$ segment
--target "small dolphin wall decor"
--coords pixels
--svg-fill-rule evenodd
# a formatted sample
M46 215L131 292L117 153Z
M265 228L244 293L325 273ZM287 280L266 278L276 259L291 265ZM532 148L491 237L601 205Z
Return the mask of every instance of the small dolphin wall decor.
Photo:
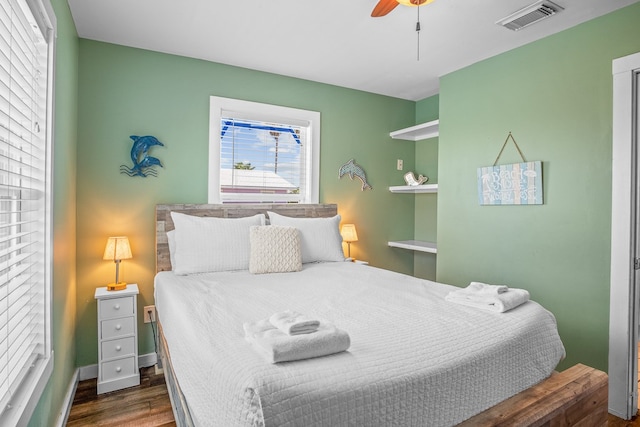
M165 146L156 137L148 135L146 136L139 136L133 135L129 137L133 140L133 144L130 155L133 163L133 167L129 167L125 165L120 165L120 172L131 177L136 176L144 177L151 176L157 177L157 171L153 168L156 166L164 167L163 166L159 159L148 155L148 153L152 146Z
M372 189L371 185L368 184L365 172L362 167L355 163L355 159L351 159L339 168L339 179L343 177L345 174L349 176L352 181L355 175L362 183L361 191L363 191L368 188L368 189Z

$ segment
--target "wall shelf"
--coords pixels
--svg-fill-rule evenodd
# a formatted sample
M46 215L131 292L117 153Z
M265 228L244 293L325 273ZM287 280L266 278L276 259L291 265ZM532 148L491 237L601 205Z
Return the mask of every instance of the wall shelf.
M407 185L403 186L390 186L389 191L393 193L437 193L438 189L438 184L424 184L426 185L411 186Z
M407 128L391 132L390 133L391 138L395 139L399 139L412 141L416 141L430 138L435 137L439 135L439 120L436 120L424 123Z
M390 132L390 137L394 139L399 139L411 141L417 141L431 138L439 136L439 120L434 120L396 131ZM388 241L388 246L392 247L421 252L437 254L437 246L435 242L429 242L417 240L404 240L400 241ZM407 185L401 186L390 186L389 191L393 193L410 193L414 194L421 193L438 193L438 184L426 184L428 185L411 186Z
M389 241L387 246L417 251L431 253L437 253L437 247L436 243L432 242L428 242L415 240L405 240L403 241Z

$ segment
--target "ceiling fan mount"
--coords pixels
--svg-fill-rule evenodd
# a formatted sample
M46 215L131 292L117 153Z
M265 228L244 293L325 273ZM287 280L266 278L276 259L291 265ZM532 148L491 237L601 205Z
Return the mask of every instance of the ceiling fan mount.
M431 3L436 0L379 0L371 14L372 17L381 17L386 15L394 9L400 4L408 6L420 6Z

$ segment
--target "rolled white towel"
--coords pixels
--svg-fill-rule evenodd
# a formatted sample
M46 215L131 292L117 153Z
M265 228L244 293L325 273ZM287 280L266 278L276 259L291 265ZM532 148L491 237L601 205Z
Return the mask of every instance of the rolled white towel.
M490 296L495 296L506 292L510 289L504 285L492 285L484 283L478 282L471 282L467 287L459 290L460 293L466 293L475 295Z
M445 300L463 305L502 313L512 309L528 301L530 297L529 291L522 289L515 289L511 288L507 291L493 296L475 295L466 294L456 291L450 292L445 298Z
M347 350L350 345L350 337L346 332L329 323L322 322L315 333L291 336L274 327L268 318L257 322L244 323L245 338L259 354L271 363L275 363L305 359L329 355Z
M283 332L289 335L307 334L317 331L320 325L320 320L309 318L295 311L288 310L283 312L273 314L269 319L269 322L274 326Z

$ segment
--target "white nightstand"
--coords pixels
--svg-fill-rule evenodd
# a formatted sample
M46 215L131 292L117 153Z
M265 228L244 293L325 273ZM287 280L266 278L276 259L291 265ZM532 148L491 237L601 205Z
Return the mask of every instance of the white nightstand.
M97 288L95 292L95 298L98 304L98 363L99 369L97 385L97 393L100 394L140 384L140 376L138 368L137 310L137 296L139 292L137 284L128 284L126 290L116 291L107 291L106 287Z

